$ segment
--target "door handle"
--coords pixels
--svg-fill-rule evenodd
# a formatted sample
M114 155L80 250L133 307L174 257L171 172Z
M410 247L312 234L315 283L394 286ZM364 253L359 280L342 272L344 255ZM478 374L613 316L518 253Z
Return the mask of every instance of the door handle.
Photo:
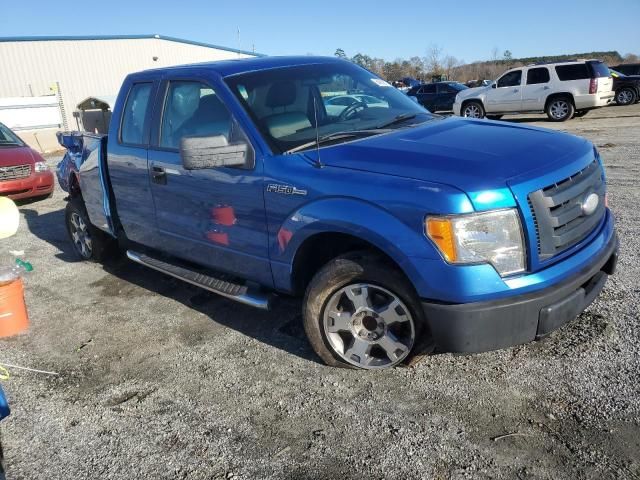
M514 89L513 92L516 93L520 90L518 89Z
M544 90L548 90L551 88L548 86L544 86L543 88Z
M167 175L165 169L161 167L155 166L153 166L151 170L151 174L152 182L157 184L166 185L167 183Z

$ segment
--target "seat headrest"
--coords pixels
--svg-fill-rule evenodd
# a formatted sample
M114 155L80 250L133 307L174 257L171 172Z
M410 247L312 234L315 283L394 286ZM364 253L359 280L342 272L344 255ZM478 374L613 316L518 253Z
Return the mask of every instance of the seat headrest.
M285 82L274 83L270 88L267 94L266 102L266 106L270 108L285 107L294 103L296 98L296 88L294 83L290 81L283 81Z

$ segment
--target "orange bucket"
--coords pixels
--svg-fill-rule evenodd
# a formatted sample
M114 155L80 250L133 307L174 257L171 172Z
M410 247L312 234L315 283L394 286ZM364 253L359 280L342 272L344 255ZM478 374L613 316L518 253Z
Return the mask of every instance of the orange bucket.
M8 337L26 331L29 325L28 315L24 298L24 289L22 280L19 278L10 282L0 283L0 337Z

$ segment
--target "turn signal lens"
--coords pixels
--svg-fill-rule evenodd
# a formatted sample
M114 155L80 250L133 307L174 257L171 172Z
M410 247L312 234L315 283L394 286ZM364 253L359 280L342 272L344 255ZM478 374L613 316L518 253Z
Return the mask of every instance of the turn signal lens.
M453 233L453 228L451 220L447 218L437 218L431 217L427 219L427 235L437 246L447 261L452 262L456 262L456 252Z

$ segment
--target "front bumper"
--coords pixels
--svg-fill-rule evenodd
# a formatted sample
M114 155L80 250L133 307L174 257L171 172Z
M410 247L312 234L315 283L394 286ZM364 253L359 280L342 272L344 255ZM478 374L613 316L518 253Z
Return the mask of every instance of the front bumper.
M499 349L532 341L543 337L576 317L589 306L601 291L609 275L614 273L617 261L618 239L614 234L609 242L594 259L590 264L577 274L561 283L539 291L498 300L459 304L441 304L429 302L422 303L437 350L447 352L480 352Z
M54 188L54 174L50 171L33 173L28 177L23 179L4 181L0 182L0 196L7 196L13 200L17 200L39 196L44 196L50 194Z

